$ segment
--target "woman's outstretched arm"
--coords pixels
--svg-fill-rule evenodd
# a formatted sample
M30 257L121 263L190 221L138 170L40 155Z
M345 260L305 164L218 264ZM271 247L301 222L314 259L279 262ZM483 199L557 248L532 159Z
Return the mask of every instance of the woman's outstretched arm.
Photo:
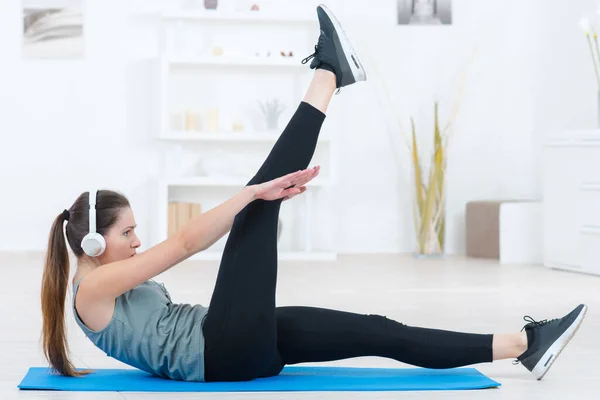
M177 233L186 252L186 258L207 249L227 233L231 229L235 216L250 203L256 199L256 194L253 187L247 186L236 195L223 203L212 209L197 216L180 229Z
M178 233L185 248L187 257L209 248L222 237L231 230L235 216L250 203L256 199L273 200L284 198L290 198L305 191L305 184L318 175L320 168L316 167L294 173L260 184L247 186L235 196L216 207L196 217L181 229ZM293 189L285 189L292 185Z
M317 175L313 169L296 172L264 183L245 187L235 196L216 207L200 215L166 240L157 244L141 254L127 259L106 264L91 271L81 283L79 297L86 297L88 301L100 301L113 299L167 270L196 253L207 248L222 236L230 229L236 215L251 202L258 199L267 200L274 200L293 196L302 192L303 185Z

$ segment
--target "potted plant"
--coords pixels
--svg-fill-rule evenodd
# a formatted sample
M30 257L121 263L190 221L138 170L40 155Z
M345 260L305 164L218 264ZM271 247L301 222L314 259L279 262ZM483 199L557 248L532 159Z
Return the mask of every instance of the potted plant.
M407 135L389 92L389 86L377 71L376 64L373 69L376 75L380 76L384 97L391 108L391 114L405 143L411 163L411 174L413 185L413 190L411 194L416 247L413 254L417 257L432 257L445 255L446 249L446 191L448 186L446 172L448 164L448 147L451 142L454 131L454 123L458 114L464 89L466 85L468 70L476 54L476 49L474 49L458 81L459 86L446 123L442 124L440 120L439 103L435 100L433 110L433 147L430 154L421 154L426 150L419 138L422 137L416 127L414 118L410 117L411 127L410 135Z
M438 112L438 105L436 101L434 108L433 149L430 158L429 172L424 173L423 161L419 151L420 147L418 143L414 120L411 117L411 138L410 147L412 166L414 178L414 203L413 210L414 226L417 245L415 256L438 256L443 255L445 248L445 219L446 215L445 200L447 153L446 149L447 137L440 131Z

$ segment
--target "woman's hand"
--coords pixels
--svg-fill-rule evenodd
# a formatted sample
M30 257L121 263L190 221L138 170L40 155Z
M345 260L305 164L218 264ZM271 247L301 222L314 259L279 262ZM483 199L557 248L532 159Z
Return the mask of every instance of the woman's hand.
M310 181L318 175L320 170L320 166L309 169L298 171L270 181L250 186L254 190L255 198L270 201L280 199L287 200L306 191L306 187L304 185Z

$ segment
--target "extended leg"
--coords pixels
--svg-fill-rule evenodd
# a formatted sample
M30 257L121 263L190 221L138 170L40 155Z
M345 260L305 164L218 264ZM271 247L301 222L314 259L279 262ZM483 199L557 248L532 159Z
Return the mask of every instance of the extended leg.
M328 361L366 356L376 356L390 358L413 365L430 368L448 368L493 361L493 335L456 332L408 326L379 315L365 315L312 307L280 307L276 309L278 336L278 349L285 364Z
M364 315L311 307L281 307L276 309L278 336L278 347L282 360L286 364L327 361L364 356L377 356L389 358L417 366L436 369L457 367L512 358L521 363L539 380L543 378L579 328L587 312L587 305L580 304L561 318L537 321L529 316L523 317L527 323L519 333L509 334L475 334L408 326L378 315Z

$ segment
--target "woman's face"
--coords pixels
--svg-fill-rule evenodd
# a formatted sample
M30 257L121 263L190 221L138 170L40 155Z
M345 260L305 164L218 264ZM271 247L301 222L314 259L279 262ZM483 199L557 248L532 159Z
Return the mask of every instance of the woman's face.
M138 247L140 247L141 243L135 232L136 224L134 216L131 208L124 208L119 213L118 221L109 230L104 237L106 244L106 250L98 259L101 264L105 264L126 259L135 255Z

